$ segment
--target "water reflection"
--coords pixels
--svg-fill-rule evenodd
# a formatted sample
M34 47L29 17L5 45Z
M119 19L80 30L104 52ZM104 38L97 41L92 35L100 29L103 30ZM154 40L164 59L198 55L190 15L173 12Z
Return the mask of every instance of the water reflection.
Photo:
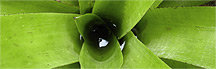
M83 44L84 40L82 36L81 34L80 36L80 40Z
M99 44L99 47L106 47L107 46L109 42L106 40L102 38L99 38L99 42L98 40Z
M121 51L122 51L125 45L125 41L120 45Z
M124 49L125 44L124 37L119 40L118 41L120 45L121 51Z

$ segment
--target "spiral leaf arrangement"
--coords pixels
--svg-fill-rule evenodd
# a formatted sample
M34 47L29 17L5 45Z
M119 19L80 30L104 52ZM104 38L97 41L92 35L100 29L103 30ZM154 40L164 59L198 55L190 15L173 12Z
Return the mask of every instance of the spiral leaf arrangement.
M215 7L211 4L215 5L214 1L208 0L191 1L177 0L172 1L166 0L134 0L136 1L128 0L55 0L57 1L49 0L31 1L1 0L0 3L1 40L0 57L0 68L61 68L135 68L208 68L215 68L216 53L215 48L216 43L215 36L216 27L215 22Z

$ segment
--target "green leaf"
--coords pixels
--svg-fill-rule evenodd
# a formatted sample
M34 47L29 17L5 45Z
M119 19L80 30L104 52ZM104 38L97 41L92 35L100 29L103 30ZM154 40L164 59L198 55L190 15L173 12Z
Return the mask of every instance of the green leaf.
M69 69L73 68L76 69L80 69L80 65L77 61L77 63L68 64L68 65L61 66L54 68L51 69Z
M123 48L124 62L122 68L169 68L169 66L167 65L155 55L140 41L134 36L132 32L130 32L123 38L125 42L124 50Z
M67 5L79 7L79 3L78 0L60 0L60 3L67 4Z
M96 44L92 44L90 43L84 42L80 55L80 60L81 68L120 68L122 66L123 62L123 56L121 52L120 46L117 40L113 35L109 43L106 47L102 48L97 48L97 45Z
M157 8L161 3L162 2L164 1L162 0L157 0L152 4L151 8Z
M58 1L12 1L8 0L10 1L2 1L0 2L1 4L0 3L1 8L1 12L0 14L10 14L25 13L33 13L48 12L64 13L79 13L79 8L74 6L75 7L71 6L57 2Z
M77 30L73 17L78 16L77 14L68 14L46 13L42 13L38 14L24 14L14 15L0 16L1 18L1 68L51 68L64 65L73 63L78 62L79 53L81 48L81 42L79 36L80 36L78 31Z
M178 61L176 61L174 60L161 58L164 62L172 68L182 68L193 69L197 68L195 69L201 69L203 68L199 67L189 64Z
M214 1L212 0L165 0L157 7L173 7L180 6L178 7L185 6L198 6L206 3L210 1Z
M79 0L80 12L80 14L91 13L94 5L94 1L96 0Z
M214 37L215 37L216 32L215 27L216 29L215 20L215 11L216 7L186 7L184 8L176 8L152 9L148 11L148 12L143 18L136 28L138 31L138 38L152 51L158 56L164 58L166 58L183 62L201 67L208 68L215 68L215 47L216 41Z
M108 23L111 25L113 25L114 29L113 29L115 34L118 38L119 39L128 33L139 21L143 16L145 13L151 6L154 2L154 0L150 0L144 1L138 0L134 1L128 0L118 1L112 0L104 1L100 0L96 0L93 9L93 13L96 14L106 21Z
M101 26L105 24L101 18L94 14L86 14L75 18L76 24L80 33L83 37L84 38L84 42L80 55L80 60L81 68L120 68L123 63L123 57L120 48L120 46L117 40L113 34L110 37L108 41L109 41L108 45L105 47L99 47L97 43L98 43L97 38L93 37L94 35L93 36L91 32L92 30L90 29L96 25L101 25Z

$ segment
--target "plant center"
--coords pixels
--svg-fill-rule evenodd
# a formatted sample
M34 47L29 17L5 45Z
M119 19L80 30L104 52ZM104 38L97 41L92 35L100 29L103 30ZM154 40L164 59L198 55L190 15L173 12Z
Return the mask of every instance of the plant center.
M101 48L102 47L106 47L109 43L109 38L111 35L111 33L109 29L107 29L109 28L104 25L96 25L92 26L91 30L92 34L94 37L94 39L95 37L99 47Z

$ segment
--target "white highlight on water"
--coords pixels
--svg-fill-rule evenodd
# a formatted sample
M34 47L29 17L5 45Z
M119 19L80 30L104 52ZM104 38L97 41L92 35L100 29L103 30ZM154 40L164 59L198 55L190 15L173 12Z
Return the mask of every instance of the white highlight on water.
M122 51L125 45L125 40L121 45L120 47Z
M107 46L109 42L107 40L100 38L99 39L99 47L103 47Z

